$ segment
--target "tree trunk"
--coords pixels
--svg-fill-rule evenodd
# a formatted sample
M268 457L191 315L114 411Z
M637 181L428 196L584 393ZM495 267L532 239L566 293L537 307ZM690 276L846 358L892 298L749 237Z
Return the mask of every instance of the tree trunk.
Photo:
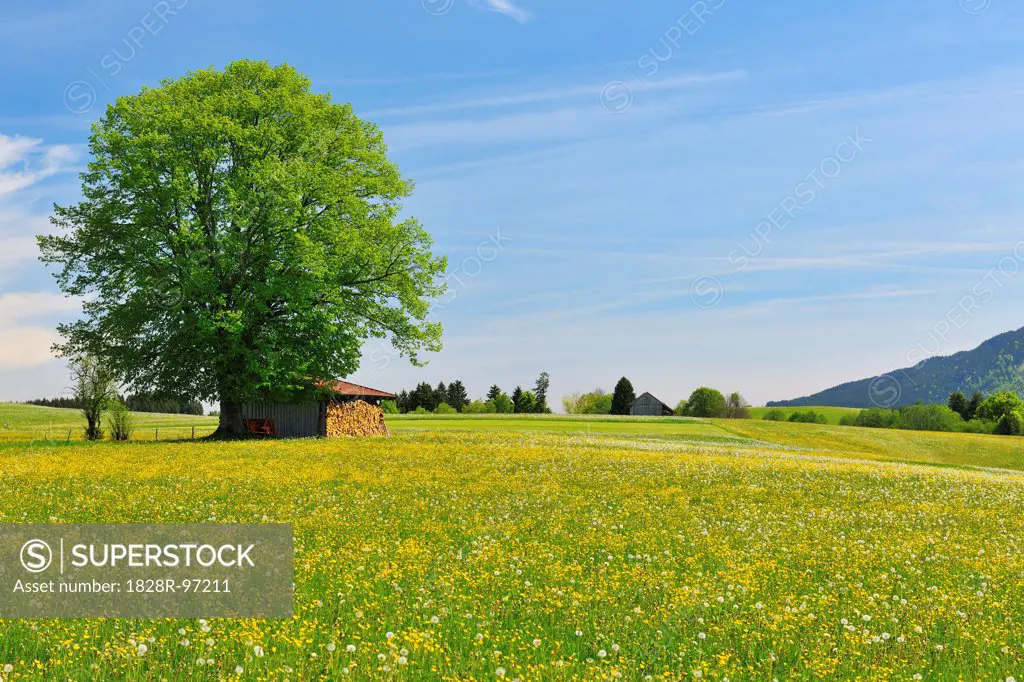
M235 438L243 436L246 434L242 420L242 404L231 400L221 399L220 406L219 424L217 429L213 435L216 438Z
M100 418L89 413L86 417L87 421L87 427L85 433L85 439L91 441L100 440L102 437L100 426Z

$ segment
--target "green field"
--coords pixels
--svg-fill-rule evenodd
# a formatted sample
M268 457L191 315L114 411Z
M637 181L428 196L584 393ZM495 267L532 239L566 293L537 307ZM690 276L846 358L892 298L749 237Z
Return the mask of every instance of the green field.
M85 421L79 410L10 403L0 403L0 441L49 440L67 440L70 432L70 440L82 440ZM146 413L133 413L137 429L134 438L138 440L171 439L191 438L193 425L199 438L214 432L218 421L216 417Z
M771 411L778 410L784 413L787 418L794 412L803 412L812 411L822 415L827 419L829 424L838 424L840 420L843 416L856 416L861 411L859 408L831 407L811 406L813 407L800 407L796 408L788 407L781 408L755 407L750 408L750 417L753 419L763 419L766 414Z
M410 415L388 415L387 422L395 435L427 432L556 433L581 437L605 435L647 440L654 439L685 440L710 443L751 441L799 452L861 459L890 460L951 466L973 466L1024 470L1024 438L972 434L902 431L750 420L702 420L689 418L541 415ZM82 440L83 420L78 410L0 403L0 442L25 443L34 440L65 441L70 430L73 442ZM209 435L217 426L217 417L136 413L137 430L132 439L146 441L191 439L193 425L197 438ZM850 408L810 408L836 419Z
M58 415L6 405L8 439L0 447L0 522L288 522L296 528L295 617L289 620L0 620L0 665L4 679L79 679L628 680L915 679L1004 679L1024 669L1024 583L1020 579L1024 541L1024 474L966 469L970 466L1024 466L1016 439L962 434L927 434L773 422L543 418L392 418L393 438L222 442L70 443L40 441L35 434ZM957 468L905 463L930 460Z
M853 458L883 460L951 466L972 466L1024 470L1024 437L897 430L750 420L713 420L716 425L736 436L770 443L789 448Z
M485 415L389 415L387 419L390 429L396 433L430 430L442 430L506 432L511 431L520 432L598 434L611 434L661 438L692 438L729 439L738 437L727 430L706 421L687 418L644 418L607 416L517 415Z

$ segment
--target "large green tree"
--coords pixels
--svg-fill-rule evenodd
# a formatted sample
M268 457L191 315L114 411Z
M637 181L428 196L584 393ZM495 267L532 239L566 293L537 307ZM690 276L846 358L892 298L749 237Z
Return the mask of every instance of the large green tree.
M959 391L951 392L948 398L947 404L949 408L961 416L962 419L966 420L970 419L970 405L968 400L963 393Z
M726 399L720 391L706 387L700 387L692 392L687 402L687 415L704 418L716 418L725 417L727 413Z
M1014 392L1005 391L996 393L984 400L977 414L987 420L997 422L1005 416L1013 412L1024 409L1024 401Z
M459 380L454 380L448 387L448 401L450 405L460 412L462 412L465 405L469 403L468 393L463 383Z
M519 413L523 411L522 408L522 402L523 390L521 386L516 386L511 395L515 413Z
M546 413L551 411L547 403L547 394L550 384L550 376L548 372L544 371L540 373L536 382L534 390L537 400L536 411L540 413Z
M626 377L622 377L617 383L614 390L611 404L610 413L614 415L626 415L630 414L630 409L636 398L635 392L631 383Z
M222 70L202 70L117 100L93 127L90 142L92 160L82 178L82 202L55 208L56 235L39 237L43 261L60 266L57 281L66 294L84 297L84 319L59 327L65 341L56 348L66 356L91 355L106 363L131 390L221 402L220 435L242 432L240 403L272 391L292 394L311 388L317 379L347 375L358 367L362 343L369 338L388 339L397 352L417 363L417 351L440 349L441 326L428 320L430 301L442 293L446 260L433 256L431 238L415 219L401 216L401 202L413 188L389 159L380 129L354 115L351 107L311 91L310 81L290 66L240 60Z

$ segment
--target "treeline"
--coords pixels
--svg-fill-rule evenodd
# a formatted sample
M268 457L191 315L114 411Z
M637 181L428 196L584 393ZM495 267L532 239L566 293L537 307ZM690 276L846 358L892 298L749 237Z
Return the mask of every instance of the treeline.
M786 421L796 423L828 424L828 420L824 415L812 410L803 411L799 410L791 413L787 416L783 410L777 408L767 411L763 417L764 420L773 421Z
M427 383L421 383L411 390L402 390L395 401L384 401L383 406L386 412L423 414L427 413L442 414L464 413L469 414L502 413L551 413L546 400L550 378L548 372L541 372L532 390L525 390L519 385L509 395L496 385L492 385L485 397L471 401L463 383L457 379L446 385L442 380L435 388Z
M950 394L946 405L924 404L920 403L897 409L877 408L865 409L855 416L844 416L840 424L866 427L934 431L985 433L1005 435L1022 435L1024 431L1024 401L1014 392L1000 392L987 397L977 392L969 399L962 393L958 391Z
M131 394L119 399L131 410L137 412L146 412L172 414L203 415L204 411L201 401L189 400L184 401L157 397L151 394L139 393L141 394ZM77 409L81 410L85 407L81 398L73 397L47 398L25 401L29 404L46 407Z
M25 404L56 408L77 409L82 409L83 405L81 400L75 397L59 397L47 399L48 398L28 400Z
M840 425L849 426L926 431L975 433L1009 435L1024 435L1024 402L1015 392L1000 392L987 397L977 392L969 399L961 392L957 391L950 394L945 405L918 403L900 408L870 408L862 410L855 415L845 415L839 420ZM766 413L762 419L795 422L828 423L823 416L811 410L793 412L787 417L782 409L773 409Z
M628 415L636 398L635 391L629 379L623 376L617 383L613 392L609 394L599 388L587 393L572 393L562 397L563 410L569 414L597 414ZM749 403L737 392L733 392L727 397L720 391L707 387L701 387L694 390L688 398L679 401L673 411L674 415L707 418L747 418L749 414Z

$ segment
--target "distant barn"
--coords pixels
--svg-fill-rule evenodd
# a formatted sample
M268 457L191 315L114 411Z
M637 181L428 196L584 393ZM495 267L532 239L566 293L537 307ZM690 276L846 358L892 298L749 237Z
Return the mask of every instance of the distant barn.
M397 395L344 381L325 381L319 385L329 391L325 396L319 399L293 403L285 403L265 401L247 403L242 405L242 419L253 423L260 422L267 430L263 432L286 437L325 437L327 433L327 414L332 405L360 400L379 407L383 400L394 400Z
M644 392L634 400L630 408L630 415L639 416L671 416L675 413L672 408L658 399L648 392Z

